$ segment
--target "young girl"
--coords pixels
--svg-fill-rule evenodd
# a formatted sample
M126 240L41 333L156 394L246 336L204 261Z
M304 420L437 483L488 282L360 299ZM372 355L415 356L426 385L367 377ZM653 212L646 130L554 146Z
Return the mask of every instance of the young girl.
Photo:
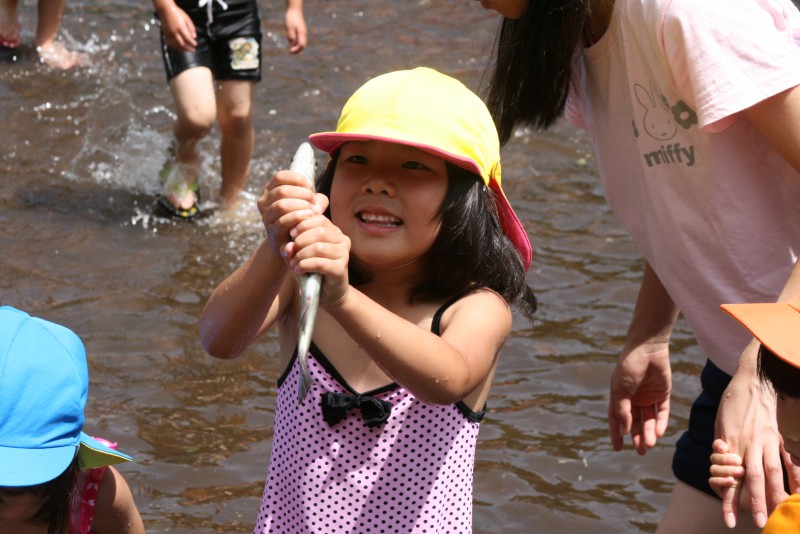
M132 460L129 456L113 450L116 444L93 438L82 432L88 387L88 372L84 347L79 338L67 328L29 315L11 307L0 307L0 404L3 408L0 414L0 532L19 534L143 534L145 530L129 488L123 477L110 465Z
M268 236L249 260L215 290L201 316L201 342L212 356L232 359L275 323L278 327L284 373L279 380L274 441L265 491L255 532L471 532L472 477L476 440L500 350L512 329L510 304L518 304L527 315L535 311L536 301L524 278L531 259L530 243L500 186L499 144L493 121L481 100L458 81L425 67L381 75L362 86L345 105L336 131L312 135L310 142L332 156L314 194L303 176L282 170L270 181L258 203ZM315 272L323 275L320 309L307 364L315 383L303 403L297 401L299 366L295 352L300 303L296 275Z
M638 245L646 261L641 287L625 344L611 379L608 419L613 448L622 449L624 436L630 434L637 452L644 455L664 434L669 418L671 381L668 341L679 312L683 314L708 358L701 379L702 392L692 407L687 431L679 439L672 466L678 480L658 532L705 533L726 531L719 513L720 503L707 481L715 432L749 463L746 482L753 501L751 532L763 525L769 509L785 494L780 469L779 441L774 412L757 387L756 349L745 333L733 328L717 310L720 303L786 300L800 289L800 269L794 266L800 250L800 14L790 0L569 0L542 2L523 0L481 0L504 15L488 102L504 142L518 123L547 128L564 114L573 125L587 129L592 136L602 187L608 203Z

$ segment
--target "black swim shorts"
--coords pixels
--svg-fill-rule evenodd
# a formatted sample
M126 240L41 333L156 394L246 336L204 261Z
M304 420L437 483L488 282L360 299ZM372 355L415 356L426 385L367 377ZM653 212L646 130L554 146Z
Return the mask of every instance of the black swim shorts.
M179 0L176 4L190 16L195 26L197 35L197 44L195 52L182 52L168 47L161 32L161 44L165 70L168 82L176 75L190 68L199 67L209 67L215 80L234 80L261 81L261 45L262 41L261 26L256 0L225 0L226 10L218 0L209 0L212 5L212 15L209 19L207 7L199 8L197 0Z
M732 378L711 362L707 361L700 378L702 391L691 407L688 428L676 443L676 451L673 458L672 469L677 479L712 496L717 497L708 482L710 475L710 458L715 431L715 422L722 395ZM788 490L788 480L784 471L784 482Z

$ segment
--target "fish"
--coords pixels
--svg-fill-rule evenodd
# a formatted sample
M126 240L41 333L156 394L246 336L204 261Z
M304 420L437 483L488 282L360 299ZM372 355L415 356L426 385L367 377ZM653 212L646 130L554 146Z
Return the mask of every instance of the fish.
M307 358L317 314L322 281L322 276L318 273L308 273L300 276L299 282L300 290L301 308L298 329L297 355L300 368L300 380L298 386L298 405L302 403L312 386L315 382L308 369ZM306 177L313 190L316 170L316 158L312 147L308 142L304 142L298 148L291 161L290 170Z

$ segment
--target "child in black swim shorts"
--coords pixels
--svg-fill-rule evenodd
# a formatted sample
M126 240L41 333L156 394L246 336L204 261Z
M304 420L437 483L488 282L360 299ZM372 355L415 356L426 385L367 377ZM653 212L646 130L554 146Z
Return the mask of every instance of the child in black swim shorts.
M173 128L175 140L160 175L165 189L158 201L160 207L174 217L190 220L199 214L199 169L200 157L196 149L197 143L208 134L216 121L220 127L222 183L219 194L221 207L228 208L235 204L247 182L254 141L252 105L256 82L261 80L261 29L256 0L153 0L162 29L161 36L163 57L168 83L175 102L177 118ZM286 0L285 24L291 54L300 53L306 46L306 29L301 0Z

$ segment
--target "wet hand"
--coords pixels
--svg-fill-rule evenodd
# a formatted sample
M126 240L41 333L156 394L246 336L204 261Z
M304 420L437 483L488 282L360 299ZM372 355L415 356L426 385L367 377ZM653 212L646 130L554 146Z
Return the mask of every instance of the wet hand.
M668 345L664 344L642 344L630 350L624 350L612 375L608 413L609 430L614 450L623 449L624 436L630 433L635 448L639 454L644 454L657 443L657 439L663 436L667 426L669 416L671 385L671 370L669 360Z
M285 170L277 173L265 187L257 202L258 208L270 242L275 252L281 254L286 258L289 252L285 250L287 244L291 242L290 230L302 221L324 212L327 207L327 198L323 195L314 193L305 177L300 174Z
M289 231L293 241L287 244L284 250L290 266L296 274L318 273L324 276L320 298L320 306L329 306L343 299L349 288L348 266L351 241L347 236L324 215L317 214L302 221Z

